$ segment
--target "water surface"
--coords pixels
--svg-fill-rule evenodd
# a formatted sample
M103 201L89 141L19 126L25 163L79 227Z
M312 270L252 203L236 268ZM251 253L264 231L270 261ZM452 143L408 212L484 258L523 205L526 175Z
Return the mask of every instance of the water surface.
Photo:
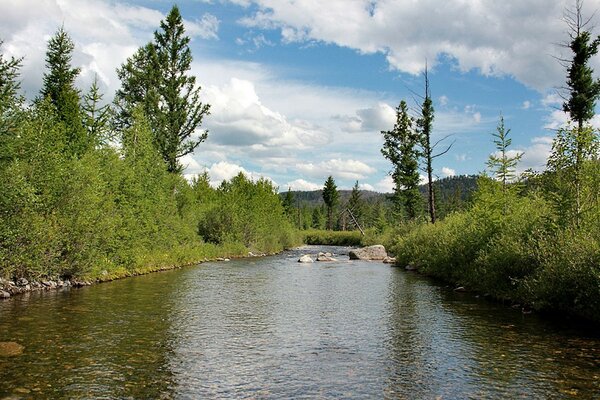
M0 398L163 398L167 399L226 398L445 398L600 398L600 338L592 332L556 325L540 318L434 284L429 279L376 262L348 261L345 248L334 248L341 261L333 263L297 264L298 255L323 249L313 247L272 257L206 264L83 288L26 295L0 302L0 342L15 342L25 347L21 355L0 358Z

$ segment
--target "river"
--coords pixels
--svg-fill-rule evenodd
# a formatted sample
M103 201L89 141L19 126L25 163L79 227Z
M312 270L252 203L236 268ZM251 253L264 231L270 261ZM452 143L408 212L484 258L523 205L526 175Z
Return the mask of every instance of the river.
M377 262L348 261L346 248L310 247L275 256L205 264L76 289L27 294L0 302L0 342L15 342L23 347L21 355L0 355L0 399L65 398L199 399L204 398L391 398L423 399L488 398L600 398L600 336L584 329L559 324L478 298L472 293L457 293L422 276ZM300 255L329 249L339 254L339 262L302 264L296 262Z

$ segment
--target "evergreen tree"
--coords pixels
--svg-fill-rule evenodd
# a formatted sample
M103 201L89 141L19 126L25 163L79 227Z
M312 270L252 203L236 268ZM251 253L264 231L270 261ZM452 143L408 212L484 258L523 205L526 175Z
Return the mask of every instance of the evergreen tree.
M514 183L510 186L508 185L517 178L516 169L517 164L524 153L518 153L511 156L508 149L512 142L512 138L508 138L511 129L506 130L503 117L501 115L497 128L497 133L492 133L497 152L490 155L488 160L487 165L494 174L496 179L502 184L502 200L503 214L507 214L508 200L508 194L518 188Z
M362 222L364 211L364 202L362 199L362 194L359 188L358 181L356 181L352 189L348 203L348 207L354 217L359 224L362 224Z
M335 207L336 207L339 201L339 192L337 191L337 187L334 180L332 176L329 176L326 181L323 189L322 196L326 206L327 210L327 230L333 230L334 220L333 215Z
M160 152L170 172L179 173L184 169L177 159L194 151L197 146L207 138L207 131L197 132L203 119L209 112L210 105L200 102L200 87L196 87L196 77L187 74L191 68L192 56L189 46L190 38L185 35L183 20L177 6L174 6L160 25L160 30L155 32L153 42L138 50L117 72L123 86L116 94L115 101L119 110L119 125L130 125L132 109L137 105L143 105L145 113L149 116L153 132L155 145Z
M14 148L15 131L18 124L17 116L23 102L22 96L17 95L21 83L17 80L19 76L19 70L22 59L16 59L13 57L6 59L0 52L0 162L8 160L13 156ZM0 41L0 48L2 45L2 41Z
M419 153L416 147L419 142L419 138L412 128L412 121L409 115L406 102L402 100L396 110L396 122L392 131L382 131L384 138L384 144L381 152L393 165L392 177L394 182L394 197L393 199L397 213L404 211L409 219L413 219L417 216L421 197L418 187L419 183L418 161Z
M93 146L106 145L110 138L110 122L112 114L112 110L109 104L102 105L103 96L100 92L96 76L88 93L83 96L83 103L81 107L84 114L83 122L89 138Z
M565 21L569 29L570 41L568 46L574 56L567 66L567 88L569 92L568 98L563 105L563 110L569 113L572 121L576 124L575 128L568 127L559 130L554 141L552 154L548 162L549 169L556 172L556 183L563 183L562 187L557 187L555 198L560 198L562 204L559 208L563 213L572 214L572 220L578 225L585 206L583 181L585 180L584 172L585 164L593 159L597 159L599 142L598 133L589 126L589 120L594 117L596 101L600 95L600 80L593 77L593 69L588 65L591 58L598 53L598 47L600 43L600 36L593 38L587 27L590 21L583 18L582 13L583 1L576 0L574 9L565 11ZM571 201L574 207L568 207L568 192L573 193ZM564 174L570 175L565 180Z
M429 83L426 69L425 76L425 97L421 107L421 115L417 122L421 143L422 152L425 164L425 169L427 176L428 209L431 223L435 223L436 219L435 200L433 181L433 153L434 146L431 142L432 126L434 118L434 110L429 88Z
M294 210L294 196L292 192L290 186L282 202L283 208L286 214L290 219L293 218Z
M81 70L71 66L74 43L62 26L49 41L46 56L46 65L47 71L44 75L41 93L42 98L49 99L50 103L55 107L58 119L65 124L66 129L65 148L69 154L79 156L88 150L90 144L83 126L79 91L75 86L75 80Z
M22 58L16 59L13 57L7 60L1 52L0 55L0 116L2 116L5 111L13 107L16 103L20 103L20 97L17 92L20 88L20 82L17 80L19 76L19 70L21 66ZM3 43L0 39L0 49Z

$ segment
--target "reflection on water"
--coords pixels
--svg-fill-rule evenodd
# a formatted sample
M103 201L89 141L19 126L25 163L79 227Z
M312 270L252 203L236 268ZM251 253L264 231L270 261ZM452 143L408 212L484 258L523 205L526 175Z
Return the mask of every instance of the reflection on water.
M531 316L434 285L422 277L378 263L340 261L335 263L297 264L298 251L274 257L203 265L74 290L31 295L0 302L0 342L15 342L25 347L20 356L0 356L0 397L21 398L342 398L519 398L594 398L600 391L600 339L579 336Z

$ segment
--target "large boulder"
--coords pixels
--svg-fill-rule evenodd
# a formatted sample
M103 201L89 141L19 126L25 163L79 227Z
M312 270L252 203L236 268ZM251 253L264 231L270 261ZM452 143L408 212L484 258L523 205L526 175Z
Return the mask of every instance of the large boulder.
M308 255L304 255L300 257L298 261L300 263L314 263L314 260Z
M383 245L375 245L357 249L351 250L349 253L349 258L352 260L383 260L387 257L387 253Z
M320 252L319 254L318 252L317 258L316 260L320 262L333 262L338 260L332 257L334 256L330 253L326 253Z

